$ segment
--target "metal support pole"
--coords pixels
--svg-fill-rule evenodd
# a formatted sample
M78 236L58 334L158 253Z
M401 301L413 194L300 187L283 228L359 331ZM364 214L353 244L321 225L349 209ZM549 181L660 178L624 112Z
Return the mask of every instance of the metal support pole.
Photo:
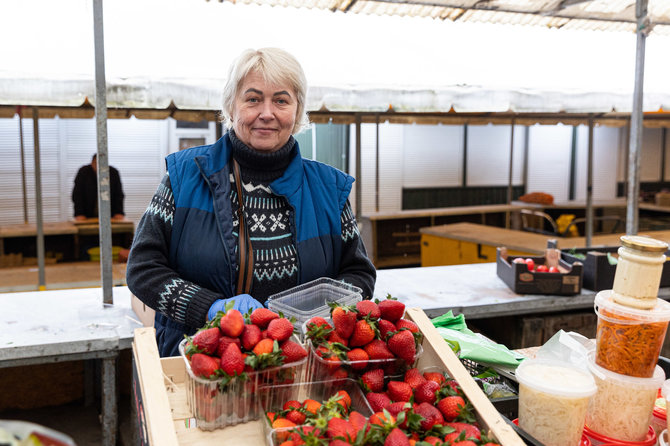
M376 133L375 138L375 211L379 212L379 159L379 114L375 114Z
M638 230L639 168L640 154L642 142L642 120L645 47L646 34L648 33L647 0L636 0L637 36L635 73L635 82L631 120L628 175L628 189L626 223L626 234L637 234Z
M101 373L102 387L102 446L115 446L117 434L118 416L116 379L116 362L117 356L109 358L102 358L102 373Z
M508 181L507 200L507 205L511 204L513 196L513 171L514 149L514 142L515 120L516 119L512 118L511 125L510 149L509 160ZM508 230L510 227L510 213L509 210L506 214L506 221L505 226Z
M95 109L97 132L97 164L98 186L99 231L101 271L103 298L104 304L113 304L112 279L112 256L110 186L108 158L107 135L107 119L106 86L104 55L103 8L102 0L93 0L94 30L95 58L95 80L96 88Z
M594 217L592 201L593 169L593 136L594 124L593 115L589 115L588 125L589 123L588 140L587 171L586 209L585 243L587 248L591 247L591 242L593 234L593 219Z
M36 219L37 233L37 249L38 271L38 289L42 291L46 290L45 275L45 248L43 222L42 193L41 188L41 170L40 157L39 134L39 122L38 109L34 106L32 109L34 141L34 164L35 186Z
M19 130L20 148L21 170L22 192L23 201L24 223L28 225L29 219L28 213L27 196L26 173L25 164L25 150L23 133L22 116L22 112L23 106L18 106L17 111L19 119Z
M362 205L361 183L362 184L361 177L362 173L361 164L361 115L356 113L355 117L356 135L355 148L356 152L355 156L356 162L355 188L356 202L356 217L358 221L361 217Z

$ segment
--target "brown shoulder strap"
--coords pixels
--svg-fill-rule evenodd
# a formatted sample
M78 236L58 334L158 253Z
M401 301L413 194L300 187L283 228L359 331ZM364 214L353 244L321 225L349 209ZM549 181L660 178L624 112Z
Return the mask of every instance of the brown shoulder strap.
M233 158L233 171L238 197L238 212L239 226L238 249L238 261L239 267L237 283L237 294L248 294L251 289L253 274L253 253L248 231L246 225L244 199L242 191L242 184L239 165Z

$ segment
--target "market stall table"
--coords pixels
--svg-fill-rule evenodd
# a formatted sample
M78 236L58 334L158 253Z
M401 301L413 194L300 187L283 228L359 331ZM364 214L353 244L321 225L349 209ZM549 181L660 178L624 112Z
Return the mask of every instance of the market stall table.
M141 327L130 305L130 292L127 287L114 287L114 306L103 306L102 288L76 289L0 294L0 368L90 359L99 359L102 363L102 414L103 446L115 446L118 419L116 381L116 361L120 350L131 348L135 328Z

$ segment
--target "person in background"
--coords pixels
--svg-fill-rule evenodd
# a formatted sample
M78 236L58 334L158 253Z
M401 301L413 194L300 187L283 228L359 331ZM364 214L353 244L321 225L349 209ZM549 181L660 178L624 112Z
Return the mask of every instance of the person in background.
M83 166L79 169L75 178L72 193L72 198L74 205L74 220L81 221L90 218L98 218L98 190L97 167L97 154L93 154L91 163ZM116 168L109 166L110 189L111 196L110 201L112 220L122 220L125 218L124 209L124 195L119 173Z
M214 144L187 149L167 156L167 172L138 226L127 265L127 284L134 295L157 312L154 323L160 356L175 356L184 334L192 334L231 300L240 312L261 307L271 295L321 277L329 277L360 287L367 299L373 295L376 271L367 255L348 199L354 179L333 167L303 158L293 136L308 124L305 106L307 84L301 65L291 54L275 48L244 51L232 65L224 89L223 114L228 132Z

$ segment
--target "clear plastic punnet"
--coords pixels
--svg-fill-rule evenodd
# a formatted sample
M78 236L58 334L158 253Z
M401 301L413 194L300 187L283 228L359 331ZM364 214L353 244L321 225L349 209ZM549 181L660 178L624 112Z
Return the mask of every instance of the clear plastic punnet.
M287 384L304 381L308 357L299 361L258 371L246 372L246 379L238 378L233 378L226 386L222 386L223 379L208 379L197 377L192 373L189 361L184 354L185 340L179 344L179 351L186 364L187 377L186 382L187 402L199 429L208 431L259 419L261 415L256 404L258 389L263 386L282 384ZM299 342L297 337L293 336L292 340Z
M330 311L329 302L337 302L343 305L353 305L362 300L362 290L352 285L329 278L323 277L268 297L267 305L270 310L281 313L288 318L295 317L295 327L299 329L303 323L315 316L330 317Z
M360 387L354 379L341 379L339 380L315 381L299 382L288 384L265 386L260 387L258 393L258 411L264 419L262 423L268 445L277 445L281 443L277 438L277 434L286 433L294 428L287 428L273 429L268 419L264 414L268 412L276 412L281 411L285 403L292 400L302 402L306 399L311 399L323 403L333 396L340 390L346 391L351 398L351 411L357 411L367 418L372 415L373 411Z

